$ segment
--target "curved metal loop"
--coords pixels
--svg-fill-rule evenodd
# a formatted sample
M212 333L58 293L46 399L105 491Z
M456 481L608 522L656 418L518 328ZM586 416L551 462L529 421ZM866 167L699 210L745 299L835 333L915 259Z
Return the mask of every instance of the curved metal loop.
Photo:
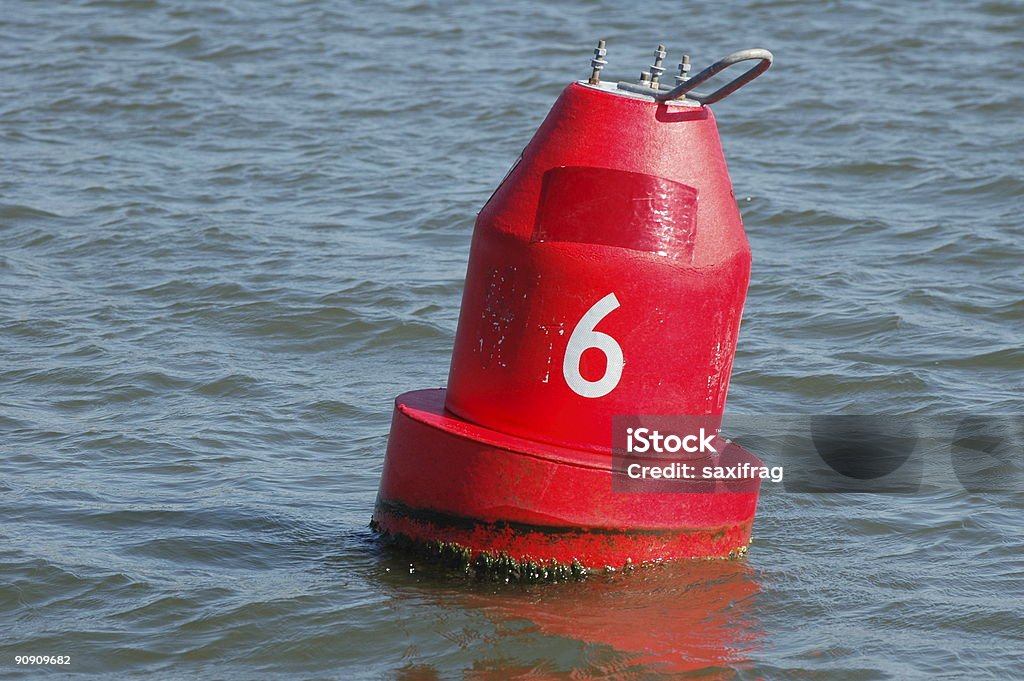
M741 75L712 93L707 95L694 92L688 96L703 105L707 105L720 101L756 78L769 69L773 61L773 55L769 50L753 48L735 52L714 63L683 83L669 90L652 93L656 101L663 102L679 98L722 71L740 62L759 59L759 63Z

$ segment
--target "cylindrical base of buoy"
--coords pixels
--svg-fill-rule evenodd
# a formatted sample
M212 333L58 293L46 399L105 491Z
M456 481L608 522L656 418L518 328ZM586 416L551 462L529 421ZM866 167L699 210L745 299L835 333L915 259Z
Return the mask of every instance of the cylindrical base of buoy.
M718 483L722 491L708 491L706 484L692 492L627 493L613 488L614 465L610 451L607 456L524 439L481 427L444 411L445 390L421 390L398 396L372 525L379 531L423 545L445 545L471 561L483 557L500 558L524 564L573 566L587 569L614 568L680 559L736 557L744 553L749 543L759 490L758 481L750 481L735 492ZM746 462L752 467L763 466L760 460L733 443L728 443L730 465ZM704 461L716 466L721 454Z

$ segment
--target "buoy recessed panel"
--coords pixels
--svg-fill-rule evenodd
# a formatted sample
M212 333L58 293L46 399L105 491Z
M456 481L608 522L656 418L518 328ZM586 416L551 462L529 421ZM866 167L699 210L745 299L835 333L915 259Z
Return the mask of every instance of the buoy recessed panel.
M568 84L511 171L479 213L475 226L447 389L415 391L398 396L372 525L379 531L425 546L448 547L469 561L491 558L526 565L614 568L675 559L737 556L749 543L759 489L757 478L740 485L677 478L671 487L632 486L621 456L625 425L651 418L699 424L704 449L691 455L695 471L724 464L760 467L760 460L719 435L750 271L750 253L709 102L723 98L767 69L772 55L763 49L731 54L690 79L688 57L683 57L674 88L661 83L663 47L639 83L601 83L605 51L603 40L595 52L590 79ZM756 65L711 95L693 89L730 65L749 60Z

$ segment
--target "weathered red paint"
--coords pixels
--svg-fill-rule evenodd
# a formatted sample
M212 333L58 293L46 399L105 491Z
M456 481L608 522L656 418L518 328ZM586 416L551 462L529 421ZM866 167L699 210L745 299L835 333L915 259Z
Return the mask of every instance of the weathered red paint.
M750 268L750 253L732 190L713 115L708 108L660 104L576 83L566 88L518 162L477 218L447 391L410 392L398 398L374 520L381 529L419 540L456 542L476 551L506 552L516 559L578 561L589 567L678 558L724 556L748 544L759 485L715 493L630 494L612 491L611 418L628 414L708 415L715 424L723 412ZM595 398L571 387L562 371L570 337L587 311L611 293L618 304L592 328L612 338L622 351L621 375L611 390ZM610 356L593 348L584 350L575 366L584 381L595 381L609 371Z

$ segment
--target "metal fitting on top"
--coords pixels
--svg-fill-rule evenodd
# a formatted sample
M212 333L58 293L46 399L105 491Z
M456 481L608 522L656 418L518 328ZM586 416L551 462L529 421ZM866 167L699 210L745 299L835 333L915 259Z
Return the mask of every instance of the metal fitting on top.
M702 105L712 104L723 99L753 80L770 68L774 58L770 51L758 48L752 48L735 52L717 61L691 78L687 78L671 89L651 88L650 73L642 73L640 85L621 81L617 85L618 89L651 97L659 103L683 98L695 101ZM695 92L694 88L709 80L714 76L732 66L745 61L757 61L757 64L710 94ZM685 74L685 69L681 63L680 71Z
M660 79L665 70L662 65L666 55L666 49L664 45L659 45L655 53L654 63L650 66L651 80L651 87L658 90Z
M596 85L600 83L600 71L607 65L607 61L603 58L607 55L606 40L600 39L594 51L594 57L591 61L592 72L589 80L589 84Z
M689 54L683 54L678 67L680 72L675 77L676 86L686 82L690 78L689 74L691 69L690 58Z

